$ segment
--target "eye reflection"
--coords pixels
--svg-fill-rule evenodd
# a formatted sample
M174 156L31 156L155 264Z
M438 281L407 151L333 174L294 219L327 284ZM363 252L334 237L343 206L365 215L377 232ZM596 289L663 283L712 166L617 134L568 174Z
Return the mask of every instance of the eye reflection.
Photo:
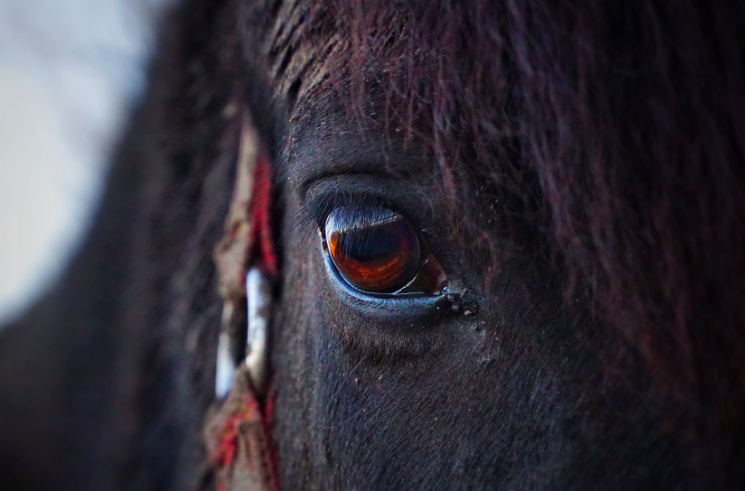
M383 207L343 207L335 208L329 215L324 228L324 238L328 253L334 265L343 278L355 289L369 293L425 293L434 294L446 278L439 264L427 250L410 223L401 215Z

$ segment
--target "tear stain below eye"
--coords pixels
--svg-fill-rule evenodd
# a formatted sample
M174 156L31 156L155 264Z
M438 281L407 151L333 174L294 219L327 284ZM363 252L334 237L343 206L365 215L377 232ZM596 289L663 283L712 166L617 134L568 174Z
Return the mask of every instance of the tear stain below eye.
M451 291L446 284L442 292L450 304L450 308L453 312L458 313L462 312L466 316L474 315L478 313L478 303L474 295L466 288L456 291Z

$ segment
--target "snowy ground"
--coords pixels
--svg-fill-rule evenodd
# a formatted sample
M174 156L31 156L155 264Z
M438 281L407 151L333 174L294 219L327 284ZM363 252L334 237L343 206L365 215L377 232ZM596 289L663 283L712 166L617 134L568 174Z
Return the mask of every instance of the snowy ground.
M87 228L91 212L99 196L107 161L128 106L143 88L143 71L156 17L165 0L0 0L0 323L16 315L42 292L60 272Z

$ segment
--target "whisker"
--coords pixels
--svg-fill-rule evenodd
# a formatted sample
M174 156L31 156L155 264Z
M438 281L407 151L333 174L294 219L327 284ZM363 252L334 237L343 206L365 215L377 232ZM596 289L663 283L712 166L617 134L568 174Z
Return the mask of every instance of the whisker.
M314 363L318 363L322 362L328 358L338 346L343 342L342 338L336 343L330 347L322 354L320 356ZM304 375L312 370L316 370L318 368L313 363L309 367L303 370L296 375L300 376Z
M336 399L339 393L344 386L352 375L366 358L362 357L358 363L350 370L348 374L339 385L339 386L330 399L331 399L326 406L328 408Z
M330 426L325 426L321 428L325 429L336 429L352 421L358 417L370 407L374 403L383 398L385 394L382 394L377 397L369 401L360 409L350 417L334 425ZM376 415L381 411L379 410Z

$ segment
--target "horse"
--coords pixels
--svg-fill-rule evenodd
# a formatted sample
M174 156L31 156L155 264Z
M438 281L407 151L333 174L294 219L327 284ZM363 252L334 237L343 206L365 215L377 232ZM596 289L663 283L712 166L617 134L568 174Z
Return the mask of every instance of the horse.
M215 398L216 355L227 306L252 295L226 292L214 253L232 209L251 210L250 231L227 228L251 262L244 265L262 277L271 306L266 390L256 392L272 477L285 489L741 489L745 483L745 107L745 5L741 2L584 2L456 0L182 0L164 19L144 98L133 111L112 165L105 194L88 237L55 288L21 319L0 332L0 481L5 489L202 489L222 485L201 433ZM254 155L252 205L235 198L247 154Z

